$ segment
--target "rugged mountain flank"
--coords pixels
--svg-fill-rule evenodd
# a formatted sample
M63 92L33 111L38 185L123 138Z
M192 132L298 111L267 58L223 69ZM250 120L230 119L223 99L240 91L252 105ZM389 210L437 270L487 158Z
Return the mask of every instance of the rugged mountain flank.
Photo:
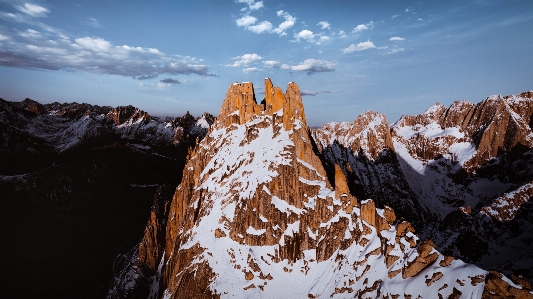
M414 116L404 116L390 127L379 113L368 112L358 117L354 123L331 123L312 131L326 165L339 164L349 179L348 184L353 192L359 192L374 198L380 206L387 205L393 207L398 214L412 222L422 238L433 240L440 251L488 269L497 269L508 274L519 274L533 280L533 256L530 249L533 244L533 223L531 219L531 206L533 170L533 134L531 124L533 113L533 92L526 92L518 95L508 96L492 96L475 105L466 101L457 101L447 108L437 103L422 114Z
M26 98L23 102L0 101L0 225L3 242L2 254L6 257L1 263L5 273L0 290L0 298L36 297L41 298L100 298L105 296L112 275L110 266L117 254L127 251L139 242L156 193L156 199L170 200L176 187L180 181L188 149L206 134L213 117L209 113L197 118L187 113L181 117L162 119L151 116L134 107L119 107L115 108L75 103L53 103L44 105ZM112 120L119 110L121 117L118 124ZM14 288L25 292L13 292Z
M257 104L252 83L237 83L230 85L218 117L205 136L189 153L181 182L170 201L156 199L141 243L126 254L116 258L113 269L114 276L107 298L211 298L216 297L315 298L344 297L367 298L438 298L529 298L532 294L526 285L519 285L497 272L490 272L452 257L441 254L432 240L419 238L407 219L409 212L423 211L416 220L421 226L427 219L440 216L425 204L408 176L404 175L394 136L381 114L367 113L356 121L357 127L331 125L322 132L312 132L307 125L299 88L291 82L284 93L265 78L265 98ZM395 191L401 191L398 195L399 203L393 202ZM346 130L336 138L331 135L338 130ZM401 211L403 219L396 215L393 205ZM394 173L382 178L386 170Z

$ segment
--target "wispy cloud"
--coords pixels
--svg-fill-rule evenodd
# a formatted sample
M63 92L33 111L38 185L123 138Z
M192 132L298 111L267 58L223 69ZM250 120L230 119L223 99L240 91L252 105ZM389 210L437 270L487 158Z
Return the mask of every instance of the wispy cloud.
M82 37L72 40L64 34L56 35L45 31L41 32L31 29L15 35L5 36L11 40L0 48L0 65L9 67L54 70L83 71L93 73L126 76L141 79L149 79L165 74L176 74L210 76L209 67L200 60L193 57L176 55L167 55L155 48L135 47L126 45L114 46L111 42L99 37Z
M24 6L16 6L14 7L23 13L32 17L36 17L37 18L42 17L46 17L47 15L50 11L46 8L36 5L28 3L25 3Z
M262 59L263 57L255 53L251 54L245 54L241 56L234 57L231 59L236 61L232 64L225 65L228 67L237 67L246 66L251 63Z
M328 93L332 93L332 91L327 90L323 90L312 92L313 91L302 90L301 93L302 96L315 96L319 94Z
M260 70L256 67L251 67L249 68L243 68L243 70L241 70L245 73L247 73L256 72Z
M281 10L277 11L277 17L282 17L286 20L285 21L281 23L278 27L274 29L274 32L281 36L287 35L286 30L290 28L295 25L296 19L296 18L291 15L283 10Z
M248 6L240 10L242 11L251 10L251 11L261 9L259 8L263 8L263 1L259 1L255 2L254 0L238 0L235 2L240 3L244 3Z
M258 19L248 14L249 12L245 15L235 21L238 27L243 27L252 32L257 34L266 33L275 33L281 36L287 35L286 29L287 30L295 25L297 18L293 16L289 13L282 10L276 12L276 16L283 18L284 20L277 28L271 22L267 21L262 21L258 23Z
M394 36L396 37L392 37L388 40L391 41L404 41L405 39L405 38Z
M97 19L93 18L87 18L83 23L86 25L91 26L91 27L100 29L105 28Z
M324 60L310 59L306 59L306 60L297 65L293 66L290 66L290 70L296 71L300 71L304 72L308 74L312 74L320 72L330 72L335 70L336 63L331 61ZM287 68L289 66L285 65L281 65L283 70L283 67Z
M390 18L393 19L394 19L400 16L401 15L394 15Z
M376 46L371 41L367 41L365 42L361 42L356 45L355 44L351 44L349 47L342 49L343 54L346 54L354 52L367 50L369 49L376 48Z
M39 28L41 30L29 29L22 31L13 30L17 34L3 33L2 39L11 41L0 46L0 65L8 67L53 70L81 71L93 73L126 76L142 80L155 78L160 75L174 75L178 74L189 75L213 76L209 71L209 66L205 65L202 60L194 57L177 55L168 55L155 48L130 46L126 45L114 46L112 42L99 37L84 37L72 38L63 30L48 25L36 19L48 16L50 12L47 8L27 3L22 6L13 6L22 13L10 13L0 12L0 18L12 22L22 23Z
M345 33L345 32L344 30L340 30L338 34L340 38L345 38L349 36Z
M320 22L316 25L320 25L321 27L321 29L330 29L330 25L329 23L325 21L322 21Z
M387 54L393 54L401 52L405 51L404 50L404 48L393 48L395 49L391 49L391 51L388 51Z
M277 68L279 67L281 63L279 61L269 60L267 61L263 61L263 65L267 68Z
M312 59L307 59L302 62L298 64L294 65L285 64L275 60L264 61L263 64L266 68L285 70L293 71L304 72L308 74L312 74L322 72L328 72L335 71L335 67L337 64L333 61L322 60Z
M170 78L165 78L167 79L160 80L161 83L168 84L177 85L182 83L179 80Z

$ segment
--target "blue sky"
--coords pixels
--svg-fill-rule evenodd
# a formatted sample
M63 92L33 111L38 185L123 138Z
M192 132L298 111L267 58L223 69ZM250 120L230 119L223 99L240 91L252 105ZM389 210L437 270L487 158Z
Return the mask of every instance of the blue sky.
M206 111L217 115L229 85L235 82L253 82L259 99L263 90L263 78L270 77L274 84L285 89L288 82L294 81L301 87L308 124L317 125L332 121L351 121L368 109L386 114L389 123L395 121L403 114L418 114L436 102L449 105L456 100L479 101L492 94L514 94L533 89L533 1L508 0L448 1L282 1L227 0L199 1L85 0L74 1L0 0L0 96L6 100L20 101L27 97L42 102L79 102L115 106L132 104L154 115L180 116L187 110L196 115Z

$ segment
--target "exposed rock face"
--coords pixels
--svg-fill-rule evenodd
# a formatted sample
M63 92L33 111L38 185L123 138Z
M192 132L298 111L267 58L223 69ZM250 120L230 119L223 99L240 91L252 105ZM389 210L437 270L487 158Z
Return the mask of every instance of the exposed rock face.
M419 203L416 195L401 172L400 165L395 154L389 126L384 115L376 112L368 111L361 115L352 123L328 123L319 129L313 130L312 134L316 143L329 177L333 178L332 173L338 166L345 175L351 193L360 198L373 198L380 207L387 205L392 207L400 217L408 218L413 222L421 225L431 217L430 213ZM413 209L419 212L413 215Z
M487 215L491 217L495 220L502 222L510 222L515 218L518 211L522 205L529 201L533 198L533 182L531 182L522 186L516 190L505 194L502 196L495 199L489 206L485 206L481 208L481 213Z
M149 122L151 118L150 117L147 112L145 112L133 106L129 105L130 106L121 106L117 107L110 112L109 115L113 121L116 125L120 125L124 123L129 120L131 124L140 121Z
M529 124L533 111L532 92L530 91L514 96L492 96L477 104L473 104L466 101L456 101L448 108L437 103L422 114L414 117L404 116L393 126L393 135L401 138L410 140L417 139L418 142L405 142L410 153L415 156L427 161L439 155L455 154L455 159L459 159L461 163L466 162L463 166L470 171L475 171L489 159L497 157L503 151L511 151L518 145L533 148L533 138ZM476 150L474 154L461 159L459 149L450 149L453 143L471 142Z
M336 159L337 155L354 152L332 150L329 175L317 153L316 143L323 153L332 144L316 142L307 125L298 85L290 83L285 93L265 79L265 100L257 104L251 83L231 84L217 119L204 138L189 154L182 181L175 192L172 201L163 207L164 213L153 212L137 254L131 256L129 264L138 266L124 267L114 281L108 294L108 298L121 298L125 294L140 294L148 276L140 276L130 284L124 284L120 277L134 277L141 265L151 269L149 298L276 297L302 298L345 297L368 298L389 297L458 298L463 294L481 294L484 290L487 271L441 254L431 241L421 242L410 223L399 219L390 207L377 208L373 200L359 201L352 191L350 174L366 175L357 161ZM370 113L359 121L366 124L366 129L353 129L360 157L377 174L384 169L400 169L394 151L395 145L382 115ZM386 189L390 193L410 184L396 172L389 177L404 180ZM408 187L402 194L410 195L399 206L420 205ZM166 224L163 242L153 243L161 238L162 224ZM503 280L503 276L495 279L498 283ZM383 166L392 160L393 166Z

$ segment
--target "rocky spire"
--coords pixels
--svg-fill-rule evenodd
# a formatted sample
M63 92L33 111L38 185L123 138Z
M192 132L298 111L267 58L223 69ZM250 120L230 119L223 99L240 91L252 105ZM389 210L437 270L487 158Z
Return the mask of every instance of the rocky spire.
M227 127L232 124L243 124L249 121L256 115L274 115L281 116L285 130L290 130L295 120L299 120L303 123L306 123L305 115L300 90L296 83L290 82L285 93L278 87L274 87L270 79L266 77L265 82L265 98L258 104L255 96L253 84L249 82L237 83L232 84L229 88L219 113L219 125Z

